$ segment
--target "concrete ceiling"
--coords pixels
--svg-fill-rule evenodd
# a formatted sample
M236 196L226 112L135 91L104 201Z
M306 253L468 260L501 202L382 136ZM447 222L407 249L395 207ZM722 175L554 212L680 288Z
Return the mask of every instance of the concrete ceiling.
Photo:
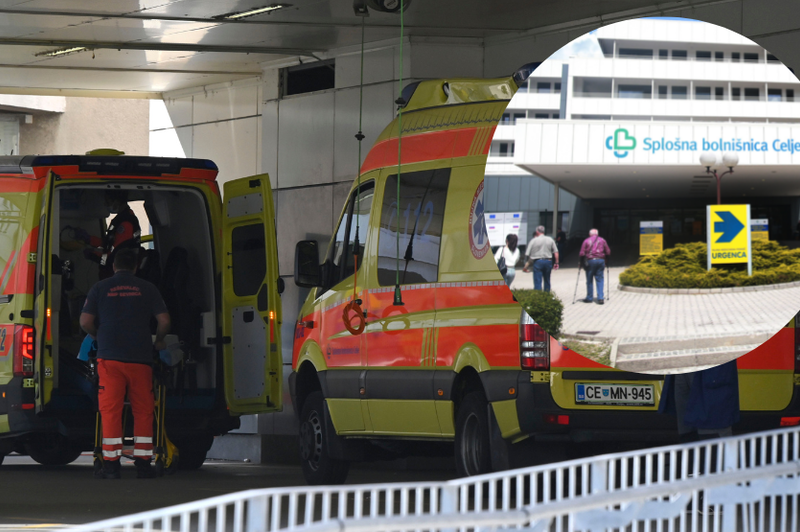
M354 14L352 0L286 0L290 7L237 21L219 20L216 16L271 5L278 0L0 0L0 93L89 95L102 90L109 96L157 97L163 92L261 75L262 65L330 57L336 49L361 44L361 18ZM647 0L411 0L404 20L406 36L419 37L469 38L487 43L559 34L551 48L604 24L638 16L691 16L709 19L739 30L752 23L752 33L779 40L790 34L791 39L783 44L788 50L793 46L798 17L786 16L796 11L796 2L785 0L678 0L659 2ZM372 11L365 23L365 41L371 43L400 38L400 16ZM56 57L44 56L44 52L71 47L84 47L90 50ZM763 24L765 1L785 7L769 11L772 23ZM752 9L758 16L750 17L745 9Z

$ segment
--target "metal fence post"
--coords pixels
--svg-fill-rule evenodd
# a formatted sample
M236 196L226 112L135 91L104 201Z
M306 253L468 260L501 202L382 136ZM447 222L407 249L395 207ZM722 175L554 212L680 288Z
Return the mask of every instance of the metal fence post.
M245 526L245 532L267 532L267 496L260 495L255 497L247 499L246 521ZM310 523L305 523L307 527Z
M445 484L441 486L440 499L440 515L456 515L458 512L458 497L459 487L451 484ZM449 528L447 529L441 529L441 532L454 532L455 529Z

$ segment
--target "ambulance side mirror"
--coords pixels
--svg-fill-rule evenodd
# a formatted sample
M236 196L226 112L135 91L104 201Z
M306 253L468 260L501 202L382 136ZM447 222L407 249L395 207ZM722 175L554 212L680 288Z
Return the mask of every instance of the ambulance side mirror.
M294 280L296 285L302 287L314 287L321 286L321 270L319 262L319 249L317 241L301 241L296 244L295 254L294 275Z

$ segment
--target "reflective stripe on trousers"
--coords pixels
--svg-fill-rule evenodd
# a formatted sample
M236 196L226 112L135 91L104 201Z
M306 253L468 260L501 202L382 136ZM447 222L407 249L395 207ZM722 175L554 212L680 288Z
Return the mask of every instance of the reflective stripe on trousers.
M134 419L134 456L147 459L152 455L153 443L154 400L152 389L152 368L146 364L129 363L111 360L98 359L99 386L98 393L98 403L102 419L103 437L103 455L105 460L119 460L122 450L122 439L123 435L122 420L125 397L127 393Z

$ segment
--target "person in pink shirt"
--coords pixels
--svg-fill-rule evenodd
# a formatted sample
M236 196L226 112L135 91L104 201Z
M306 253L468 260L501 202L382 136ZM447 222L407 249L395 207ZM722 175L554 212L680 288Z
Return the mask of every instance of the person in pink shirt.
M597 229L590 229L590 235L582 244L580 252L580 257L581 263L586 269L587 294L586 298L580 301L587 303L595 302L601 305L604 304L604 273L606 265L605 259L611 252L606 240L599 236ZM593 299L593 279L596 283L597 289L597 299Z

